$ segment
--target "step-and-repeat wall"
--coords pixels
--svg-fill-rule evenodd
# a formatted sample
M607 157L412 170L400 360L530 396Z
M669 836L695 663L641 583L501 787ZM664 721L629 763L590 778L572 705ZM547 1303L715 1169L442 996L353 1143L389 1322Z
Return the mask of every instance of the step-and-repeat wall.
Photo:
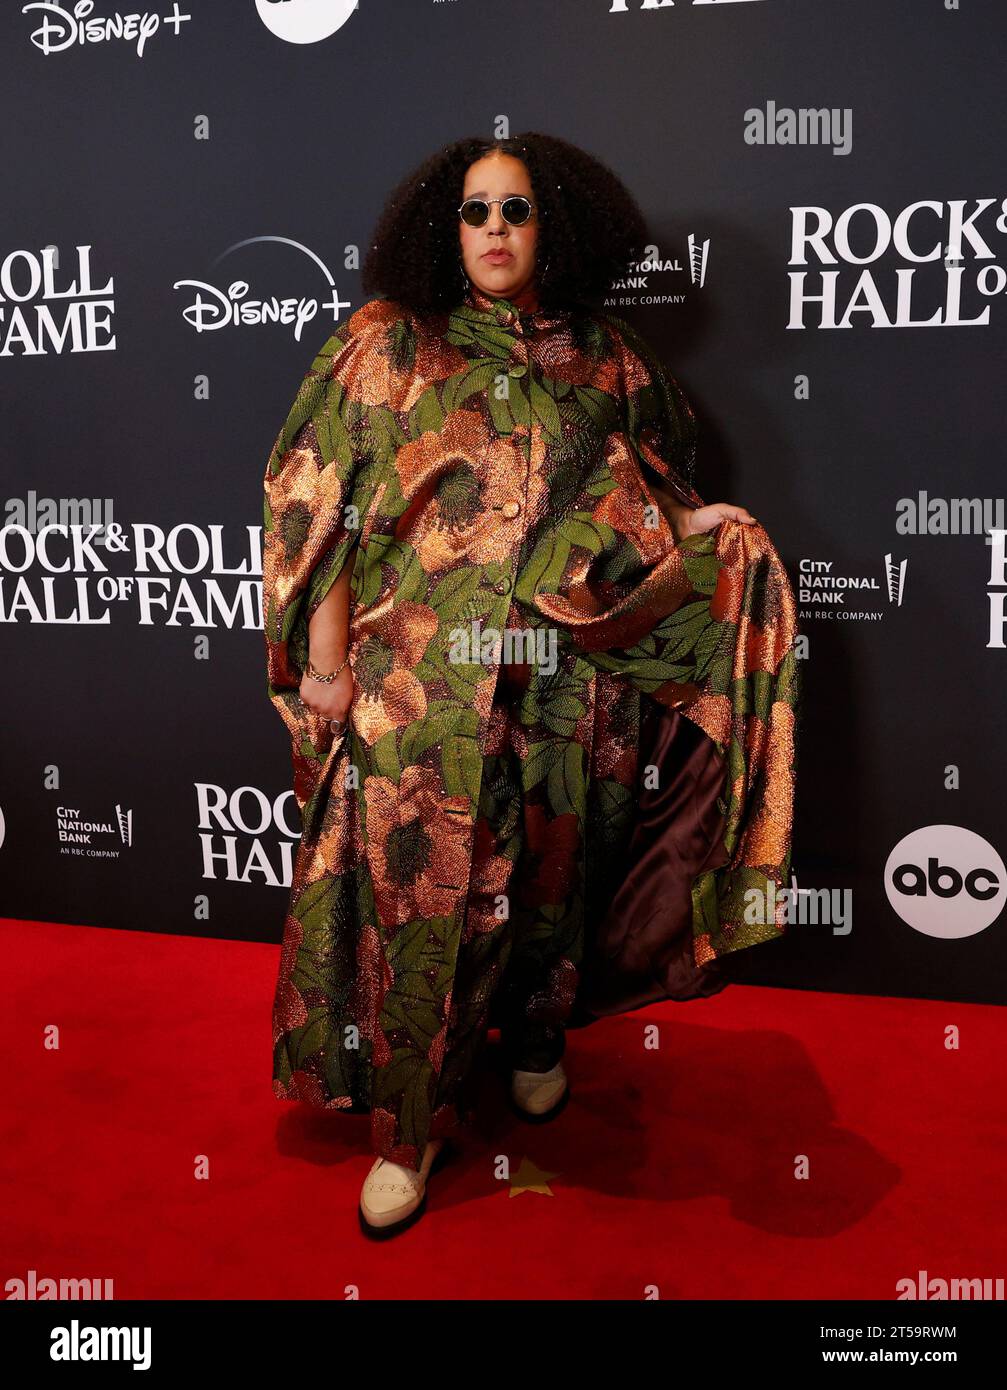
M782 985L968 1000L1004 1000L1007 824L1003 809L1007 591L1002 502L1007 241L1002 72L1007 15L997 0L472 0L193 0L136 11L108 0L4 6L0 26L4 193L0 223L0 366L4 510L0 540L3 738L0 826L1 914L19 918L278 943L299 829L286 731L266 694L261 608L261 485L268 454L303 374L326 337L361 303L359 260L390 187L432 151L462 136L544 130L584 146L619 172L649 216L654 244L608 302L656 345L694 403L701 430L697 485L704 500L743 503L757 515L786 561L800 602L805 697L794 848L794 920L786 939L753 952L756 980Z

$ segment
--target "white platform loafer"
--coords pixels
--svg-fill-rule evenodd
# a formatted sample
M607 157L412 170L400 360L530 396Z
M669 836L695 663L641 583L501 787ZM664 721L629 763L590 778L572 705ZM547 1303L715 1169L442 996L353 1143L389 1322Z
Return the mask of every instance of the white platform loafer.
M545 1073L514 1069L511 1078L511 1099L513 1107L523 1118L533 1122L543 1122L554 1118L563 1108L569 1098L570 1087L561 1061Z
M362 1186L359 1205L360 1228L370 1237L379 1239L391 1236L413 1224L422 1215L426 1202L428 1176L445 1162L451 1149L447 1140L435 1140L427 1144L419 1171L381 1158L376 1158Z

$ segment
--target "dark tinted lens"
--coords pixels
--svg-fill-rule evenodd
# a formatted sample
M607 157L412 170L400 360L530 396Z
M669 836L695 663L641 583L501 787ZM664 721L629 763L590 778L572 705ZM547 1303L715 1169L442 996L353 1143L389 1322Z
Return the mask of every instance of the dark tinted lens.
M463 202L461 209L461 217L466 224L477 227L482 225L486 222L489 212L489 207L486 202L478 199L470 199Z
M519 225L525 222L530 214L530 205L524 198L515 196L504 201L501 207L502 215L507 222L513 225Z

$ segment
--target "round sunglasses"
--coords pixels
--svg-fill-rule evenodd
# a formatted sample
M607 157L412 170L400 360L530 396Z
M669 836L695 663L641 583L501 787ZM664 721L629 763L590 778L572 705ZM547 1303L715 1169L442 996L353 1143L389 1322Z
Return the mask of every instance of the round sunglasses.
M479 227L485 225L489 217L490 205L494 203L500 203L502 217L508 224L516 226L524 224L530 216L535 206L522 195L514 195L504 199L496 198L492 199L472 198L466 199L457 210L461 218L468 226Z

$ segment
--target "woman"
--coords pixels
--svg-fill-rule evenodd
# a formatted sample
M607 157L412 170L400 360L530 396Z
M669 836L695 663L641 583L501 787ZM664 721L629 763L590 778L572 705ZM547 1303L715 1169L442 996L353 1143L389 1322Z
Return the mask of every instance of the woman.
M375 1159L360 1196L361 1228L376 1237L400 1231L423 1211L428 1174L471 1109L473 1076L489 1028L498 1026L511 1074L511 1104L527 1119L551 1119L566 1101L565 1029L660 998L690 998L724 987L719 957L780 935L785 914L766 893L789 879L797 679L794 594L769 538L743 506L704 503L691 485L696 425L687 400L631 326L594 306L644 251L648 232L636 203L611 171L565 141L533 133L507 141L460 140L429 160L392 195L364 264L364 290L379 290L320 349L277 439L265 473L264 602L269 694L292 736L294 788L304 821L285 926L273 1020L275 1094L324 1108L369 1111Z

